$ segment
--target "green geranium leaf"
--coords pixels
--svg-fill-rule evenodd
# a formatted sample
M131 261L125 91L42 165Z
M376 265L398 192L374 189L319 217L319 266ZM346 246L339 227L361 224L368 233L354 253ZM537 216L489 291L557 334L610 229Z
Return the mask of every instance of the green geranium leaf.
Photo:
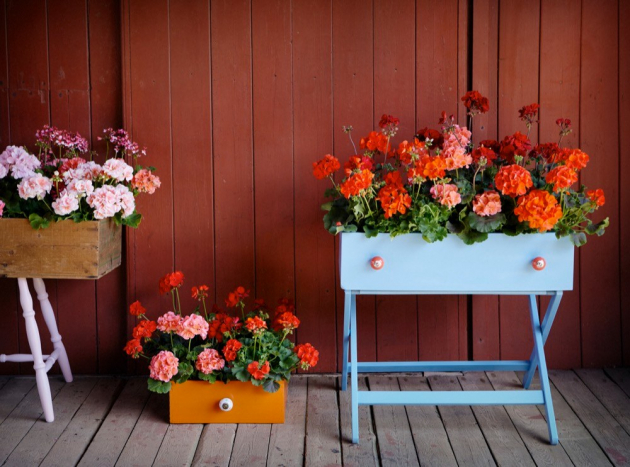
M161 394L165 394L169 392L171 388L171 382L167 382L167 383L149 378L148 381L148 389L153 392Z
M467 229L457 234L460 239L467 245L471 245L475 243L480 243L484 241L488 238L488 234L479 232L472 230Z
M210 383L215 383L217 379L217 375L213 372L209 374L206 374L200 371L199 373L198 371L198 376L199 380L206 381Z
M587 238L585 234L586 233L580 232L578 233L572 233L570 236L572 242L575 246L579 247L583 245L587 242Z
M29 221L31 225L34 229L44 229L50 226L50 220L46 218L42 217L39 214L33 213L29 215Z
M505 223L506 219L505 215L501 213L496 214L492 216L479 216L473 212L470 212L467 217L468 222L470 227L478 231L487 233L497 231Z
M137 228L140 224L142 219L142 215L139 213L135 212L128 217L122 218L122 224L128 226L128 227Z
M263 384L263 388L266 392L273 393L277 392L280 388L280 384L273 380L268 380Z

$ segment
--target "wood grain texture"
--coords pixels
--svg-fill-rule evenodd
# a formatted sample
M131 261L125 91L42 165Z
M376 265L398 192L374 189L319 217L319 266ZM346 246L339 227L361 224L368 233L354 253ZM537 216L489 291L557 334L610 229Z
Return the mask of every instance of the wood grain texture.
M228 467L235 437L237 425L233 424L221 424L219 425L206 425L203 429L193 461L192 465L197 466L209 466L218 467L223 466Z
M285 465L287 466L300 464L304 458L304 440L306 429L305 425L307 402L307 378L292 378L288 385L288 393L286 403L285 423L272 425L269 443L269 449L267 459L267 465Z
M341 438L343 465L359 467L379 466L379 458L376 437L374 431L374 423L370 408L369 406L359 406L359 415L360 443L352 444L351 421L351 392L349 388L348 390L339 392L340 426L340 434ZM358 386L361 391L368 391L367 379L360 376Z
M337 378L328 376L309 377L308 384L306 429L305 456L305 466L333 465L341 465L341 449L339 437L339 409L336 395L337 387Z
M160 447L153 465L158 466L170 467L175 466L189 466L193 460L198 443L204 426L200 424L183 424L181 425L170 425Z
M630 434L630 401L622 389L610 379L606 375L603 370L595 369L579 369L575 371L579 377L584 383L624 429Z
M605 370L606 374L630 397L630 368L610 368Z
M620 213L630 212L630 190L626 182L630 177L630 82L627 78L630 74L630 30L625 26L630 23L630 3L619 1L619 28L619 125L619 170L621 183L619 188L620 204ZM630 279L630 223L628 216L623 215L619 218L620 226L620 282L625 285ZM630 290L622 287L621 294L621 308L623 365L630 366L630 317L627 311L630 307Z

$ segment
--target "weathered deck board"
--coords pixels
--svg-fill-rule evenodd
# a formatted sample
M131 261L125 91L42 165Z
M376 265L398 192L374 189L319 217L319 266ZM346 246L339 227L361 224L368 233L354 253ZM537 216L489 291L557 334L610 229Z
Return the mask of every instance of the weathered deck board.
M456 466L457 462L443 424L436 406L407 406L406 410L421 465L436 466ZM406 376L398 378L401 390L416 391L430 391L426 377Z
M123 383L120 379L108 378L106 379L99 379L87 398L76 413L67 427L43 460L41 466L61 466L76 465L87 448L113 404Z
M401 406L378 405L373 407L378 443L380 450L381 461L383 466L392 466L405 465L409 466L420 465L417 453L414 444L410 426L405 407ZM383 391L398 391L400 388L396 376L372 376L368 378L370 390Z
M79 465L86 467L115 465L145 405L149 395L145 378L134 378L127 381L121 393L80 461Z
M550 371L550 377L552 382L587 428L593 437L602 448L612 463L616 465L630 465L630 436L598 400L574 372Z
M470 407L460 406L446 406L438 408L456 457L459 464L481 466L496 465L479 426ZM462 390L456 376L432 376L428 378L431 390Z
M630 397L630 368L608 368L604 370L608 376Z
M6 461L5 465L10 466L39 465L70 423L76 412L86 399L96 383L94 378L76 380L73 384L66 384L54 399L54 409L55 419L53 423L48 423L40 418L32 427L28 433L17 446Z
M606 408L627 433L630 433L630 400L619 386L608 378L605 374L603 370L589 369L576 370L577 374L580 378L597 398Z
M339 413L337 395L337 378L332 376L317 376L308 378L307 406L305 466L338 465L342 464L341 453L341 448L339 436Z
M473 411L484 435L485 439L491 450L494 458L499 465L514 465L531 466L535 465L525 445L504 407L500 406L473 406ZM461 385L464 390L478 391L493 390L491 385L484 372L470 372L458 378Z
M295 378L290 381L288 391L287 404L284 424L275 424L272 426L267 459L267 465L272 466L292 466L300 464L304 458L305 420L307 401L307 378Z
M42 409L37 388L34 384L31 389L10 414L0 425L0 461L0 465L4 463L11 453L39 419L42 414ZM50 379L50 387L54 405L56 396L65 384L62 379L55 377Z
M505 406L506 410L536 464L540 466L572 466L573 464L563 447L562 443L558 446L551 446L548 442L548 430L546 422L536 406L524 406ZM523 390L522 384L513 372L486 372L487 377L495 390Z
M602 466L610 466L611 464L607 457L581 421L554 385L552 383L551 388L552 397L559 435L559 441L575 465ZM538 377L535 377L531 385L531 389L540 389ZM546 420L546 415L543 407L539 405L538 409L543 420ZM517 376L522 383L523 374L519 372Z
M39 399L34 379L19 377L0 380L0 465L36 465L69 466L159 465L164 466L259 466L344 465L361 467L423 465L534 465L545 466L592 465L597 466L624 465L628 463L629 436L624 429L630 410L630 397L621 388L626 375L623 371L580 370L552 372L552 389L560 439L560 446L549 446L543 407L527 406L490 407L377 406L360 408L360 444L351 444L350 391L339 392L339 377L335 375L294 376L290 384L285 425L169 425L167 415L168 401L165 396L149 395L145 378L80 378L68 385L57 377L51 379L57 421L49 425L42 421ZM521 390L521 372L488 372L425 376L400 374L360 375L360 390ZM536 378L531 388L540 387Z
M370 407L366 406L360 406L359 411L360 443L354 445L351 441L351 396L350 387L345 391L339 391L341 435L343 462L344 466L363 467L379 466L376 442L376 438L373 427L373 421ZM360 376L359 381L359 390L368 390L366 378Z

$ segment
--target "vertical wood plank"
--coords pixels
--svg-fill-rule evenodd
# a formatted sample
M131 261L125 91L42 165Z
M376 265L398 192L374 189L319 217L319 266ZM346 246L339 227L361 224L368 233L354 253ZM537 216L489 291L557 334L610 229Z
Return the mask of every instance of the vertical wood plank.
M472 45L473 50L472 69L472 89L476 90L489 99L490 107L489 112L473 119L472 133L475 142L498 138L498 88L499 0L481 0L474 3L472 7L473 24L472 28L473 32ZM474 360L498 359L500 355L499 316L499 302L497 297L474 295L472 299L472 330L472 356Z
M625 213L630 212L630 190L626 182L630 179L630 79L630 30L626 27L621 27L630 24L630 3L619 1L619 8L619 76L619 112L620 178L624 183L620 183L620 200L619 213ZM621 215L619 220L620 224L620 278L621 284L626 284L630 279L630 220L627 215ZM630 317L627 312L621 314L622 327L623 365L630 366ZM623 287L621 291L621 310L630 310L630 289Z
M186 277L186 286L180 293L183 309L193 309L196 305L189 292L190 287L204 284L210 286L209 297L215 297L213 189L211 94L210 33L210 7L208 1L198 0L192 1L170 1L169 8L169 26L171 46L170 61L172 118L174 222L175 260L177 269L183 271Z
M374 424L370 406L359 406L359 413L360 442L356 444L352 443L351 422L351 390L339 391L340 425L340 433L342 448L343 466L368 467L372 466L376 467L380 465L375 433L373 428ZM359 390L364 391L368 390L366 377L359 377L358 382Z
M255 193L256 293L273 303L280 297L294 296L294 197L292 180L294 175L293 156L292 87L291 2L274 0L252 3L253 98L255 103L253 111L255 173L254 178Z
M341 449L339 437L339 409L336 395L337 389L337 378L328 376L317 376L308 378L307 408L305 462L305 467L325 465L341 465Z
M603 238L594 238L581 250L580 292L581 300L582 362L584 367L599 367L621 364L621 345L619 233L619 125L609 125L608 121L618 122L618 23L610 20L618 15L618 2L610 0L596 3L584 2L582 12L582 35L581 52L582 56L580 105L581 149L592 157L589 165L582 175L582 182L591 189L604 188L606 195L606 204L597 212L596 221L609 215L612 226ZM603 336L607 345L601 345Z
M251 5L249 0L224 1L211 2L211 14L213 141L215 200L215 238L216 290L218 303L222 303L227 294L239 285L255 291L255 268L253 176L251 24Z
M400 119L399 132L392 142L394 146L415 133L415 94L416 90L415 73L415 2L411 0L374 2L374 116L373 127L377 127L378 122L383 114L390 114ZM416 297L404 296L378 296L376 302L377 332L377 360L418 360L418 317ZM404 339L400 339L400 322L404 322L409 332ZM390 319L395 312L397 320Z
M304 457L304 442L306 434L307 382L307 377L296 376L291 378L288 388L285 423L272 425L269 443L270 447L267 458L267 465L298 465L302 464Z
M341 2L333 2L333 28L332 32L333 42L332 46L333 62L332 72L334 101L333 106L333 114L334 154L343 165L353 153L353 147L348 137L343 131L343 126L353 126L352 137L357 145L359 138L373 130L373 76L374 72L373 53L373 1L353 0ZM358 296L357 301L357 311L361 324L358 328L358 355L361 361L376 361L376 325L375 298L371 296ZM337 323L338 347L340 350L343 333L344 292L337 286ZM342 351L338 355L338 368L341 368ZM320 193L319 199L323 199Z
M518 110L523 106L538 102L540 6L540 1L524 2L500 2L499 50L498 115L498 136L502 138L515 132L528 133L524 123L519 120ZM525 359L529 357L533 343L531 333L524 331L530 327L525 297L504 297L499 298L500 306L500 355L502 359ZM538 126L534 125L528 135L533 144L538 143ZM513 33L517 30L529 31L525 47L520 36Z
M461 23L453 19L459 17L459 6L457 0L453 0L437 3L426 0L417 0L416 5L416 50L415 54L416 72L416 81L415 85L416 103L415 128L435 127L441 111L445 111L450 114L456 114L458 109L458 33ZM459 358L459 296L418 296L418 331L419 359L424 360L446 360Z
M297 338L302 343L310 342L321 351L317 371L322 372L336 371L335 297L336 291L335 281L336 265L334 254L334 239L322 226L323 213L319 207L325 185L312 176L312 163L331 151L333 146L332 119L333 109L331 55L332 46L331 29L332 4L330 0L293 2L293 108L295 171L295 257L296 279L296 306L303 325L298 331Z
M208 424L203 429L192 465L197 466L228 467L235 437L237 424L222 424L218 425Z

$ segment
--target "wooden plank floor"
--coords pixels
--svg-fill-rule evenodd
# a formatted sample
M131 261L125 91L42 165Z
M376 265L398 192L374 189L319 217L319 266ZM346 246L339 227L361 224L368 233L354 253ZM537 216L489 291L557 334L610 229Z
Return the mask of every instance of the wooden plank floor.
M548 444L544 409L532 406L488 407L419 407L385 406L360 408L361 443L357 445L350 444L350 392L339 392L340 380L338 375L295 376L290 385L286 421L284 425L168 425L168 398L148 393L144 378L80 377L68 385L58 377L51 378L56 420L52 425L43 421L34 377L0 377L0 465L31 466L150 466L319 466L342 465L354 466L471 465L568 465L630 465L630 368L603 370L551 371L552 390L561 444L554 447ZM522 376L514 373L477 372L464 374L374 375L362 376L359 381L360 389L416 391L445 390L519 390Z

